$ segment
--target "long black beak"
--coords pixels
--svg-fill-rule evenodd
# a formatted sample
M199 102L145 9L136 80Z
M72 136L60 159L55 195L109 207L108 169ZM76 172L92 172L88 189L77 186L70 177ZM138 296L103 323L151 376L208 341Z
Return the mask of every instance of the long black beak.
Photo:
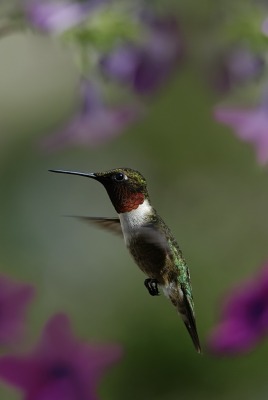
M95 179L98 177L93 173L85 173L76 171L72 171L60 170L49 169L50 172L61 173L66 174L70 174L82 176L91 178Z

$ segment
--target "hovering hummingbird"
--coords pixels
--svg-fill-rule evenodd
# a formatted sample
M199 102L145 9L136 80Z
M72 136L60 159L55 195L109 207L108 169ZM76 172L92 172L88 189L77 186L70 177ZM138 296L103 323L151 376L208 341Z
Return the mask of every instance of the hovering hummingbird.
M52 172L78 175L94 179L103 184L118 215L118 218L93 217L78 217L118 234L123 235L125 243L136 263L148 278L143 281L151 296L159 295L158 285L176 308L182 319L191 337L196 350L200 353L201 349L195 321L194 308L189 270L178 244L167 226L152 206L150 201L145 178L138 171L128 168L117 168L105 172L93 173L59 170L48 170Z

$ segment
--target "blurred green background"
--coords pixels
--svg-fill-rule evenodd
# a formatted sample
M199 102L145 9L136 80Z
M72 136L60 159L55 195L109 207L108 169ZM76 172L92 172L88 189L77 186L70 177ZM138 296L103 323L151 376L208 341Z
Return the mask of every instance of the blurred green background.
M0 263L2 272L37 286L38 295L29 315L29 332L33 342L37 338L47 318L58 310L70 314L76 334L88 341L122 343L125 350L124 359L107 374L100 387L100 398L114 400L180 399L184 400L205 399L266 399L268 394L267 369L268 343L262 343L250 354L234 358L215 358L206 353L206 337L216 321L221 297L235 283L254 272L268 256L267 244L268 222L267 206L268 202L267 171L257 166L253 149L235 138L226 128L217 125L212 119L211 110L216 101L190 57L174 78L153 100L145 118L113 141L97 148L73 148L54 153L43 153L38 146L38 140L65 121L75 108L77 77L69 52L56 41L28 33L11 35L0 41L0 189ZM63 217L67 214L102 216L114 216L115 212L104 189L100 184L77 177L54 175L48 172L49 167L89 171L99 171L125 165L140 170L147 179L152 202L174 233L190 266L198 326L204 349L202 357L196 354L185 328L164 295L157 298L150 297L143 284L144 277L130 257L121 239L75 220ZM21 398L18 393L1 385L0 398L6 400Z

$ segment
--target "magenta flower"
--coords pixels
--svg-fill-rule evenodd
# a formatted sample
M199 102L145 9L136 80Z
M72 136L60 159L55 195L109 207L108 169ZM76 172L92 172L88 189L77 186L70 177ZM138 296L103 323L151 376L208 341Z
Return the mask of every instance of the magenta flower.
M215 354L224 354L228 355L246 352L252 349L264 336L268 335L268 264L267 262L262 271L254 278L248 281L242 283L227 296L223 306L220 323L213 330L209 339L209 347Z
M24 332L25 315L29 304L32 300L34 295L34 289L31 285L19 283L9 279L5 276L1 276L0 281L0 345L5 345L12 344L20 340Z
M217 121L222 123L231 127L239 138L247 142L252 143L256 150L258 162L263 165L268 162L268 115L267 98L263 103L263 104L255 108L250 109L238 108L216 107L214 111L214 116Z
M81 145L85 144L95 146L110 140L116 136L131 123L137 119L140 111L137 107L127 105L113 106L106 106L101 98L99 91L94 85L87 81L83 81L80 88L81 104L76 114L65 127L42 141L42 145L45 149L52 150L72 145Z
M73 335L70 328L70 323L66 315L62 314L58 314L50 319L44 329L40 342L31 354L20 356L5 356L0 359L0 378L12 385L20 389L24 394L24 400L95 400L98 398L97 393L97 385L105 370L113 364L118 361L121 356L121 348L117 346L94 346L80 342Z
M177 21L171 17L161 18L152 17L148 18L143 18L141 22L141 29L148 29L147 39L142 43L138 44L130 43L125 43L101 58L100 65L104 73L109 77L116 80L121 83L129 85L134 91L140 94L147 94L157 89L178 65L183 52L183 44Z
M26 3L26 15L31 24L41 31L53 33L61 33L68 29L69 29L85 20L93 3L88 1L84 2L76 2L68 0L57 0L53 1L39 0L28 0Z

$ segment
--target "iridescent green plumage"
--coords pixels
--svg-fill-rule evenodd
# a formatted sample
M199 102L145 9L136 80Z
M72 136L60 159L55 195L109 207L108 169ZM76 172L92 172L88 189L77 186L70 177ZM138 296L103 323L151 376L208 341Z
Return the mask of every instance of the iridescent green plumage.
M196 327L191 283L189 270L178 244L175 239L170 230L155 210L152 208L151 214L147 215L146 221L143 222L143 227L134 231L132 237L127 245L136 262L145 274L150 278L157 280L165 293L169 298L180 314L198 352L201 352L201 349ZM148 227L148 231L144 233L144 227Z

